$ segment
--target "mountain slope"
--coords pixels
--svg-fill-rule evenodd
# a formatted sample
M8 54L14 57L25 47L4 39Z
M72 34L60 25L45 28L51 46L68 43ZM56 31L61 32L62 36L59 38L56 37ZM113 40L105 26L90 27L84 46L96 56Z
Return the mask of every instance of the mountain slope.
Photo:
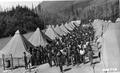
M56 13L70 7L70 6L74 5L82 7L85 7L88 3L90 0L74 0L72 1L44 1L40 4L43 10L45 10L49 12L50 13ZM80 4L79 5L79 3L80 3Z
M47 11L51 13L55 13L58 12L63 9L70 6L71 4L72 6L73 1L45 1L42 3L41 4L42 9Z
M114 2L118 0L71 0L69 1L44 1L41 3L40 4L43 10L44 10L50 13L55 13L59 12L63 10L64 11L65 10L69 10L69 7L70 9L73 5L74 9L78 8L82 8L82 9L86 7L95 5L99 6L104 5L107 3L109 4L109 2Z
M50 13L49 15L53 14L52 15L52 16L55 20L52 22L56 22L55 21L57 22L57 19L60 21L60 20L64 19L62 20L68 20L66 21L78 19L85 20L100 18L101 20L101 18L104 19L114 19L114 20L119 16L117 16L119 12L117 11L119 10L118 7L118 3L117 1L119 0L73 0L71 1L44 1L40 4L39 5L38 7L41 6L42 10L48 13ZM59 19L57 18L61 17L63 19ZM59 21L58 24L59 23L60 23ZM38 13L39 15L39 12Z

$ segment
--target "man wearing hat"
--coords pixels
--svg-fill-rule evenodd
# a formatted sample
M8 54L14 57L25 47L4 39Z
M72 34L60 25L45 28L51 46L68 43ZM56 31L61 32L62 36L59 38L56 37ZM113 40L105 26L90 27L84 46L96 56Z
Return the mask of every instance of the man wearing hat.
M59 50L57 54L58 60L58 61L59 65L58 63L61 73L63 73L63 59L62 50L61 50L60 51Z

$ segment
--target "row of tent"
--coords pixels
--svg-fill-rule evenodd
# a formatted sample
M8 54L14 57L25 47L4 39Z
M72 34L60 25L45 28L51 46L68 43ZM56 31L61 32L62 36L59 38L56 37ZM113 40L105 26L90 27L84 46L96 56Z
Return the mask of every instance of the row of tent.
M49 25L47 30L46 30L45 34L51 38L53 40L56 38L60 38L61 36L66 35L69 33L71 32L69 31L73 31L74 28L79 26L81 22L82 21L72 21L68 23L65 23L65 25L61 24L63 25L59 26L57 25L56 27Z
M9 56L11 53L14 58L19 58L23 57L23 52L26 52L27 55L30 55L28 51L27 50L27 49L34 48L36 47L34 46L40 46L40 45L44 47L48 44L47 40L54 40L56 38L61 38L62 35L65 35L71 31L76 27L74 26L79 26L81 22L80 20L77 21L72 21L68 23L67 22L64 26L63 24L60 26L57 25L55 28L52 26L50 24L48 28L47 28L45 33L41 32L41 31L38 27L36 30L29 39L28 41L24 36L20 34L19 30L16 31L15 34L11 39L6 45L6 46L3 47L0 51L0 58L2 58L3 53L5 56Z

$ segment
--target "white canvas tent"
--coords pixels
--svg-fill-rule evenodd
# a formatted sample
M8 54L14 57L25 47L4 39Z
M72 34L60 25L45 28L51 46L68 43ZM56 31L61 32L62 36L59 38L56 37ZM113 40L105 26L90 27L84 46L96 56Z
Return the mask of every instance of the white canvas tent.
M51 26L49 26L45 33L47 36L53 40L56 38L60 38L59 34L58 36L57 34L53 29Z
M78 26L76 27L80 26L81 22L81 20L77 20L75 21L70 21L75 24L74 25Z
M72 21L70 22L73 27L76 27L78 25L75 25L75 21Z
M63 24L60 26L61 30L63 30L66 34L69 33L70 33L64 25Z
M71 24L65 23L65 27L69 30L72 31L74 29L69 25Z
M69 23L68 23L71 28L74 29L75 27L75 25L71 22Z
M55 27L53 24L52 26L53 30Z
M58 25L54 28L55 32L56 32L61 36L67 34L62 30L61 29Z
M43 37L42 32L38 27L36 30L30 38L29 41L35 46L40 46L40 45L44 47L47 45L47 42L45 38Z
M120 71L120 23L111 23L109 26L109 27L105 33L104 33L103 37L103 41L102 46L103 46L102 51L102 59L104 64L104 68L107 69L116 69L116 71Z
M100 36L101 36L103 28L103 25L105 22L101 20L94 20L93 24L92 22L93 27L95 30L95 36L99 37Z
M0 49L0 58L2 58L2 54L7 55L13 54L11 55L16 58L20 58L24 56L23 52L26 52L26 55L30 55L26 50L31 47L32 48L34 48L34 46L28 41L27 40L25 37L20 34L19 30L17 30L15 34L7 44L1 51Z

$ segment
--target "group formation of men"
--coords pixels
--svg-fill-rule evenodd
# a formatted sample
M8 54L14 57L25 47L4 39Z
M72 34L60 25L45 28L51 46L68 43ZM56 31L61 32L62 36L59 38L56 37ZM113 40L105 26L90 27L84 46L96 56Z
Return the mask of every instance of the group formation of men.
M81 25L73 30L74 31L68 31L71 32L66 35L62 36L62 38L60 39L56 38L56 40L49 44L44 48L42 47L38 47L41 49L33 50L31 52L32 56L31 57L32 62L31 60L32 65L38 65L48 62L50 66L50 67L55 66L59 66L62 73L63 71L63 67L61 66L65 65L69 66L70 65L78 65L82 63L86 64L86 58L87 56L91 64L93 63L93 55L92 42L94 39L94 30L92 25L91 24L87 24L90 26L83 27L83 25Z
M35 49L31 48L30 47L29 51L31 55L28 59L25 52L24 51L24 56L25 68L28 69L28 65L35 66L43 64L47 62L48 62L47 50L41 46L37 47Z

